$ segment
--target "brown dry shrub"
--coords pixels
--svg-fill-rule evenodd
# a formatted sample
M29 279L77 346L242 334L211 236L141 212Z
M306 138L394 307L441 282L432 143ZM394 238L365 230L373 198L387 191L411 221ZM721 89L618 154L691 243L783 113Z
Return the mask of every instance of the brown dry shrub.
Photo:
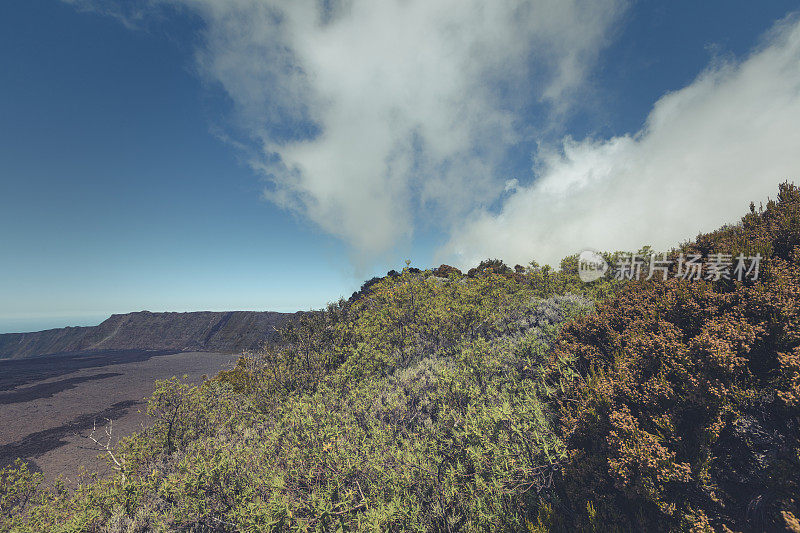
M550 364L550 378L558 390L559 430L570 450L558 481L554 507L564 529L592 529L601 523L604 530L716 530L755 531L791 529L800 513L800 286L800 188L783 183L778 199L757 212L754 207L741 223L704 236L682 247L682 251L697 253L762 253L765 257L758 281L685 281L676 279L631 284L612 300L600 305L596 314L581 318L563 330Z

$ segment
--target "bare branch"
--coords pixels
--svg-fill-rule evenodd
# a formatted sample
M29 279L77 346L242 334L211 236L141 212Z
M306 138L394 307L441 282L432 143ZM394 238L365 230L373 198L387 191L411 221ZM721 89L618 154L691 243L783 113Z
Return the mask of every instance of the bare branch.
M93 427L91 432L86 438L95 443L97 451L103 452L109 456L114 464L114 469L121 473L124 481L126 478L124 471L124 460L120 461L114 453L112 445L113 423L112 419L106 419L108 423L104 428L105 437L99 439L95 436L97 432L96 419L93 423Z

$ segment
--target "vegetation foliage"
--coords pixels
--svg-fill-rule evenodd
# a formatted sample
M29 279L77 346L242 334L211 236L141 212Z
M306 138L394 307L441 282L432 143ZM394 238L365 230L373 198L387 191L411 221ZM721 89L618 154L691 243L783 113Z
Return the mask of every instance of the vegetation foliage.
M490 259L465 274L445 264L431 272L408 268L368 282L350 299L304 315L282 332L282 342L243 356L235 369L193 386L175 378L159 382L148 408L153 424L114 448L119 473L100 479L89 479L72 491L60 486L42 488L42 478L20 463L0 471L0 530L23 531L352 531L559 531L594 530L799 531L800 415L800 190L784 183L776 200L747 214L740 223L697 238L673 253L760 253L765 257L758 281L689 281L674 279L623 283L606 277L587 285L577 278L577 256L564 259L560 271L534 264L512 268Z
M561 471L558 502L565 507L558 515L568 526L589 529L593 523L614 524L621 530L798 530L800 466L800 226L800 189L783 183L777 199L758 211L753 205L740 224L715 231L681 247L679 251L707 256L718 253L754 255L759 252L765 257L758 280L685 281L672 277L665 282L627 285L614 299L601 304L593 315L579 319L565 328L551 355L550 379L566 391L558 397L559 435L570 451Z

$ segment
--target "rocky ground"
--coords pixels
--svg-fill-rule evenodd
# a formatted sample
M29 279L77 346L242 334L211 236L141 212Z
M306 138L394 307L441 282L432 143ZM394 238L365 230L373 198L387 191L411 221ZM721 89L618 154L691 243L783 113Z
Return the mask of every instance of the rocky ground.
M113 420L113 440L129 435L148 423L144 399L152 393L155 380L186 375L188 380L197 382L205 375L212 376L221 370L231 368L237 360L237 355L197 352L124 351L45 357L24 360L0 361L0 468L20 457L34 469L43 472L48 483L62 475L68 484L75 484L82 467L88 472L108 473L110 466L95 444L87 438L96 422L100 437L107 418Z

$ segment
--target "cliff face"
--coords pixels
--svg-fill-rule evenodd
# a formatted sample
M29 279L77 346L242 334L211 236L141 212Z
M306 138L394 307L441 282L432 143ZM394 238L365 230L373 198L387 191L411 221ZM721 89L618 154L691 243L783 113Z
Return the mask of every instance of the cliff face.
M69 327L30 333L0 334L0 359L18 359L59 353L101 350L121 350L134 349L155 350L239 352L259 347L262 343L276 339L276 329L295 315L287 313L238 311L225 312L154 313L143 311L112 316L97 326L89 327Z

